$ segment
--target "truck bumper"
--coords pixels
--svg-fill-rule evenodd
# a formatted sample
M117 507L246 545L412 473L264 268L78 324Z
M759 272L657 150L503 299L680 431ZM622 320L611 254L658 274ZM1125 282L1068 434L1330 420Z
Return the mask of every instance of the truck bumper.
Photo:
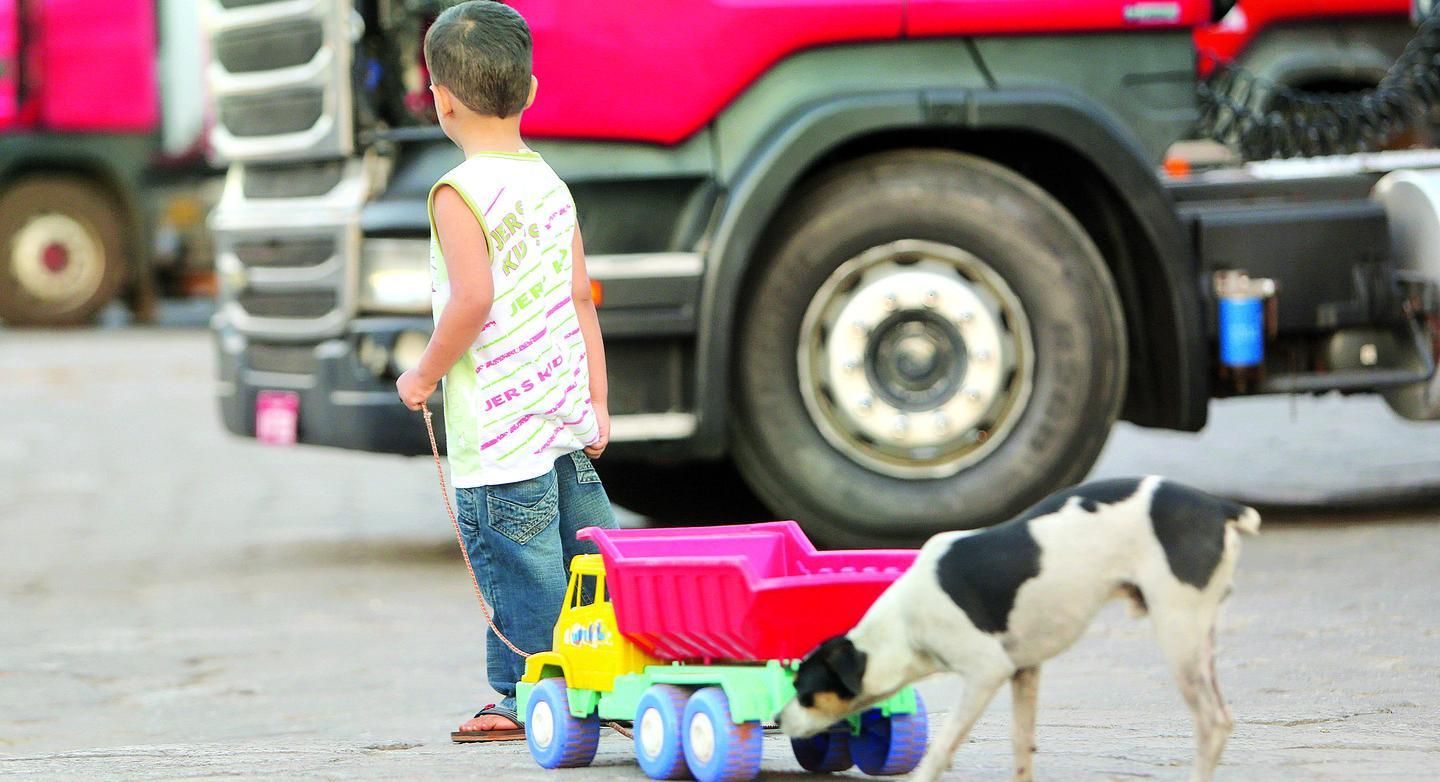
M255 437L256 400L263 390L296 392L300 401L297 442L400 455L428 455L430 448L422 418L399 402L393 382L399 372L390 353L401 335L412 331L429 337L430 319L384 317L355 319L346 334L317 343L273 343L248 338L220 317L212 326L217 350L217 396L225 429L239 436ZM612 421L611 445L606 457L618 459L684 458L694 453L695 415L678 407L686 393L677 364L688 364L691 350L669 339L607 339ZM437 441L444 452L443 404L438 394L428 404L435 414Z
M261 390L295 391L300 400L297 438L303 443L396 454L416 455L430 452L423 419L400 403L392 382L376 375L360 358L362 339L396 335L404 329L402 323L389 326L378 332L358 332L312 345L283 345L253 342L223 322L214 328L218 359L218 398L225 427L234 434L254 437L256 401ZM443 413L437 397L433 406L437 435L443 447ZM417 322L408 325L428 329L429 323Z

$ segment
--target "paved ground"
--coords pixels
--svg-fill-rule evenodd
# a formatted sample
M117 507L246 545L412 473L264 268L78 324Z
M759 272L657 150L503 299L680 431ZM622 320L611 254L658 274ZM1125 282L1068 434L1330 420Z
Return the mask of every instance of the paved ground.
M429 461L306 449L274 450L222 435L211 400L209 344L202 331L141 329L51 334L0 332L0 774L53 779L310 778L566 780L641 779L618 735L604 738L596 769L540 773L521 747L454 747L445 736L454 722L485 697L479 617L439 503ZM1267 400L1216 405L1212 428L1202 437L1121 430L1105 454L1099 473L1159 472L1256 500L1311 507L1268 517L1263 535L1249 543L1223 630L1220 675L1239 723L1219 778L1230 780L1428 779L1440 765L1440 569L1440 528L1432 500L1440 496L1440 429L1402 424L1370 400L1298 400ZM1131 621L1114 605L1075 649L1045 669L1041 694L1039 775L1050 780L1185 779L1190 725L1144 622ZM984 719L947 779L1004 779L1008 763L1008 705L1001 698ZM767 780L801 779L781 737L767 738ZM1335 512L1329 505L1394 497L1408 498L1410 510ZM939 681L923 688L934 711L954 699L954 683Z

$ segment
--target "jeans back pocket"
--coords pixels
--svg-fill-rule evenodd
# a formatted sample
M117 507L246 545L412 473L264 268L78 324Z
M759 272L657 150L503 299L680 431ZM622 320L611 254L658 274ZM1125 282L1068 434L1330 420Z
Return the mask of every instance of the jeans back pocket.
M600 483L601 480L591 460L582 450L576 450L569 454L575 469L577 482L581 484L590 483Z
M559 507L558 486L554 470L548 473L533 479L488 487L486 497L488 521L492 529L522 546L557 520Z

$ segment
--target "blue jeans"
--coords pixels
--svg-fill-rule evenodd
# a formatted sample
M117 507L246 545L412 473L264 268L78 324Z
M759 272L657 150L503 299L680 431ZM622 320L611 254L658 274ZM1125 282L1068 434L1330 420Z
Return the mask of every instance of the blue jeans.
M576 540L578 530L593 526L613 529L617 526L610 503L592 463L581 450L558 458L550 472L533 479L509 484L456 489L459 522L480 590L494 612L496 626L518 647L529 654L549 650L568 582L570 559L579 554L597 552L593 542ZM502 695L501 707L515 709L516 682L523 676L525 660L505 646L490 628L487 632L487 672L490 685Z

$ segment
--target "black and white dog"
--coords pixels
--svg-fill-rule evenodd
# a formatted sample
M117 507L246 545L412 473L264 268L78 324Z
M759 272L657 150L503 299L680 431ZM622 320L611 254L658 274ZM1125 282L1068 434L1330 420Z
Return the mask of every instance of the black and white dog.
M814 735L934 672L955 672L965 678L965 694L929 748L915 776L922 781L937 779L999 688L1008 680L1012 685L1015 781L1031 781L1039 665L1075 643L1100 608L1113 597L1128 598L1136 615L1152 615L1162 650L1195 717L1197 754L1192 781L1210 780L1234 723L1215 680L1213 639L1219 606L1230 590L1239 550L1239 533L1257 534L1261 520L1257 511L1157 477L1097 481L1057 493L1011 521L981 531L940 533L925 544L914 565L881 596L851 632L825 642L800 664L795 679L797 697L784 707L778 720L783 731L794 738Z

